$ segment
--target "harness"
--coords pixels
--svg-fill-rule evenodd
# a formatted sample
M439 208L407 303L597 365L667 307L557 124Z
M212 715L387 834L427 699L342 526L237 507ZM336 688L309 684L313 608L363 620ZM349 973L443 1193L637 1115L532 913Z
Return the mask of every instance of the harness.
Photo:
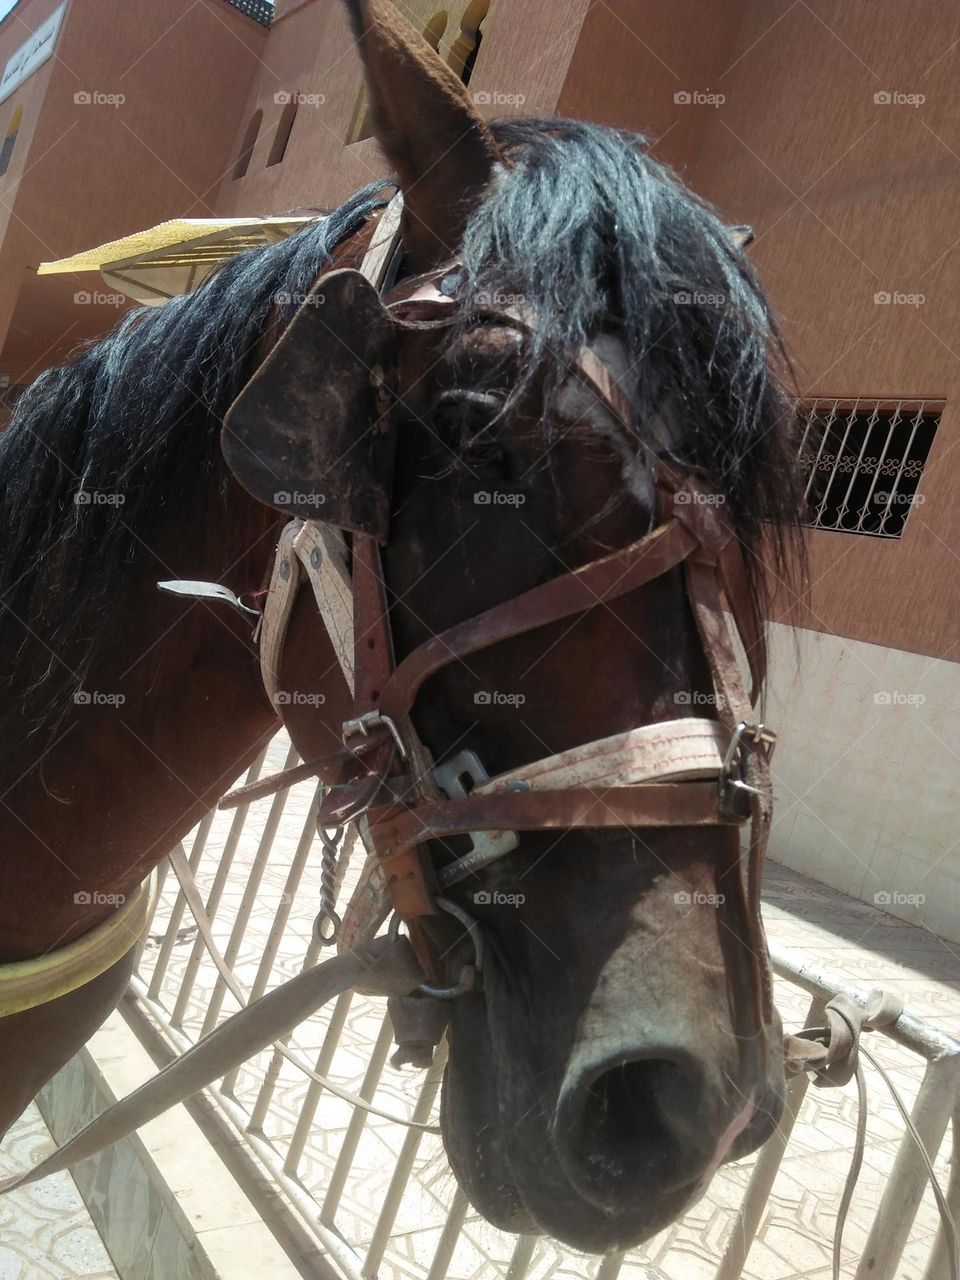
M75 940L40 957L0 965L0 1018L20 1013L66 995L93 981L126 956L141 940L149 924L155 903L157 881L155 874L142 882L130 897L99 925Z
M399 260L401 197L385 209L359 272L335 271L318 280L300 315L339 294L353 300L359 335L374 343L382 364L363 366L364 408L380 415L363 437L366 453L350 473L343 524L352 531L352 547L334 523L295 519L283 530L258 625L263 683L274 706L282 707L279 673L287 627L299 589L309 582L353 698L353 714L343 726L343 751L233 793L225 806L269 793L325 766L340 771L317 811L321 830L356 821L370 856L340 940L358 944L373 935L390 907L409 926L414 950L428 977L437 977L437 964L421 925L444 912L457 918L474 941L474 960L451 988L425 982L422 993L449 998L475 987L482 971L482 935L476 922L444 894L461 880L516 850L519 831L584 828L745 826L750 828L744 874L739 879L748 946L760 971L758 1018L767 1021L772 1005L769 969L760 914L760 881L771 816L770 758L776 734L755 720L736 654L737 641L745 652L756 698L764 678L761 625L750 595L741 550L717 497L661 458L659 466L659 522L652 532L632 544L554 579L432 637L396 665L378 543L386 538L392 466L388 441L390 346L397 333L452 324L458 302L448 287L454 264L407 287L401 300L385 306L381 294L390 286ZM436 765L411 720L418 693L429 675L494 645L607 604L680 567L713 682L717 720L686 717L641 726L546 757L491 779L471 751ZM143 886L112 918L77 941L37 961L0 967L0 1015L46 1002L93 979L128 952L147 924L149 895ZM633 427L633 407L596 351L585 346L572 362L572 370L629 433ZM216 583L168 582L161 589L231 604L256 617L260 610ZM333 869L327 865L318 934L326 942L340 935ZM437 871L424 847L430 840L469 835L469 851ZM531 333L538 317L525 307L490 307L489 317ZM357 371L349 356L340 356L341 384ZM349 432L356 452L357 425L344 413L338 430ZM289 358L288 345L285 336L266 364ZM242 419L240 399L228 419Z
M225 807L265 795L321 769L339 774L319 806L317 821L322 830L357 821L371 860L347 915L351 943L376 931L388 905L408 927L418 960L435 979L436 959L421 927L427 919L446 912L460 920L474 941L474 959L451 988L424 983L424 994L450 997L475 987L482 967L482 932L465 911L444 895L454 884L515 850L519 831L583 828L750 826L741 888L748 947L760 971L758 1019L769 1020L771 989L760 911L761 874L771 815L770 761L776 734L754 718L753 704L765 677L761 625L751 596L741 549L717 495L661 458L657 526L643 538L447 629L395 663L380 549L384 529L365 531L354 517L349 551L342 531L311 520L294 519L281 536L259 632L263 682L273 702L284 697L278 680L286 629L298 592L309 582L353 699L353 713L343 726L343 750L237 791L223 801ZM711 676L717 719L687 717L647 724L488 777L472 752L436 765L412 722L419 689L437 671L504 641L609 604L674 570L680 568ZM355 297L361 275L371 296L360 294L372 326L414 330L451 323L457 303L446 291L450 264L389 306L379 299L398 240L398 211L391 205L360 272L336 272L318 280L314 291L328 300L345 276ZM628 433L633 431L633 407L593 348L585 347L571 368ZM424 845L454 836L470 836L470 851L437 870ZM323 940L332 941L340 927L331 894L331 872L318 925ZM533 312L491 307L489 317L529 332L537 325ZM745 655L753 687L748 695L737 654L738 645ZM468 795L460 781L465 772L473 783Z

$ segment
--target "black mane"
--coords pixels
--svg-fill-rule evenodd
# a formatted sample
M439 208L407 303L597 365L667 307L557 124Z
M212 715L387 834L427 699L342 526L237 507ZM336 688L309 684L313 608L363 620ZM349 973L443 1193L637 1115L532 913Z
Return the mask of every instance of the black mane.
M617 323L630 358L634 385L625 387L638 407L639 428L659 413L672 419L682 440L674 458L722 495L746 554L759 605L774 577L788 580L803 569L795 399L784 390L789 367L775 320L752 267L717 212L683 186L670 169L650 157L644 137L574 120L519 120L493 125L498 143L512 163L468 224L464 244L466 325L472 323L468 300L519 294L539 315L527 377L546 368L548 393L566 378L569 359L580 345Z
M28 734L51 730L83 680L116 598L159 523L170 518L170 500L196 494L198 514L208 508L210 486L225 470L220 451L220 421L249 376L252 357L272 320L287 323L335 248L384 203L382 182L362 189L325 220L309 223L286 240L244 253L227 262L194 293L175 298L162 307L131 310L108 337L84 349L66 365L46 372L20 396L10 425L0 432L0 613L5 655L0 681L0 741L5 751ZM122 507L77 503L77 493L122 495Z

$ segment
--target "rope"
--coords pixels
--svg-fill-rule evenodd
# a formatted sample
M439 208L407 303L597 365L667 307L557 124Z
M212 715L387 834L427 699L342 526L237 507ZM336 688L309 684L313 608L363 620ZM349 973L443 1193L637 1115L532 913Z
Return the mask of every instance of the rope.
M379 940L351 954L333 958L302 973L233 1015L187 1052L125 1098L115 1103L67 1142L26 1172L0 1181L0 1194L18 1189L94 1155L218 1079L257 1052L268 1047L324 1005L350 989L377 995L404 995L414 990L423 981L423 973L406 940Z
M915 1143L925 1167L928 1180L938 1208L941 1222L948 1245L948 1259L950 1271L950 1280L960 1280L960 1250L956 1224L926 1148L888 1072L867 1049L861 1046L861 1052L878 1072L886 1085L910 1135ZM958 1138L954 1132L954 1142Z
M242 1009L251 1008L234 972L227 963L212 935L212 925L199 893L195 878L182 849L178 847L169 856L170 863L210 956L221 978ZM400 1125L426 1133L439 1134L439 1126L412 1121L377 1107L356 1094L313 1070L301 1057L278 1040L271 1045L280 1055L333 1095L367 1113Z

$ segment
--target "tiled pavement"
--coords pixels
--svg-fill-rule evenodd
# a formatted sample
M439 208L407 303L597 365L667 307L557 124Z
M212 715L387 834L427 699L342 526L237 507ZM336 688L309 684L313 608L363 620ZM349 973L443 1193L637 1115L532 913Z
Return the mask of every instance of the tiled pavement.
M0 1199L0 1280L117 1280L117 1274L69 1174L62 1173ZM0 1156L0 1174L8 1175L30 1166L54 1147L53 1141L35 1106L31 1106L5 1139Z
M901 994L909 1011L949 1032L960 1033L960 952L926 932L779 867L769 867L766 888L766 918L771 939L797 959L809 956L858 984L883 986ZM853 1089L809 1091L744 1273L747 1280L828 1280L834 1218L849 1160L856 1120ZM286 878L311 804L310 787L295 787L269 854L257 852L269 801L253 806L225 887L214 930L224 948L252 867L266 856L263 878L235 967L242 984L249 990L278 909L289 912L271 974L271 985L299 970L317 904L319 851L311 853L302 883L288 899ZM749 1174L750 1161L722 1169L705 1198L683 1220L627 1258L621 1275L630 1280L708 1280ZM379 1274L382 1280L425 1280L456 1187L436 1138L424 1138ZM372 1234L405 1132L392 1122L370 1117L365 1124L335 1218L336 1229L361 1255ZM902 1123L882 1084L868 1069L870 1088L867 1155L845 1234L844 1274L852 1276L902 1132ZM297 1173L304 1188L322 1202L352 1114L349 1104L323 1096ZM493 1280L506 1275L515 1240L491 1229L471 1211L462 1230L449 1272L453 1280ZM359 1089L383 1016L383 1003L354 998L330 1074L348 1089ZM285 1063L280 1069L264 1131L284 1155L303 1105L306 1084L302 1074ZM537 1279L594 1276L598 1263L540 1241L528 1274ZM909 1103L916 1093L922 1069L909 1053L877 1035L870 1043ZM937 1216L928 1192L897 1280L920 1280ZM385 1069L375 1099L384 1109L410 1115L422 1076ZM182 1030L196 1036L217 975L204 961L185 1013ZM192 951L194 934L185 920L164 983L164 1000L171 1008ZM233 818L221 813L215 820L197 879L209 889ZM265 1053L241 1070L235 1094L250 1109L271 1060ZM777 1000L787 1028L800 1026L809 1000L800 990L778 981ZM313 1060L329 1021L323 1014L297 1030L292 1043ZM149 973L174 895L168 884L143 966ZM35 1280L72 1273L61 1270L5 1271L0 1248L0 1280ZM33 1258L56 1247L41 1214L36 1216L41 1245L30 1246ZM274 743L266 770L283 765L283 743ZM31 1230L22 1215L15 1230L28 1241ZM75 1273L96 1277L112 1273L93 1266ZM936 1166L946 1182L946 1146ZM58 1217L56 1240L65 1221Z

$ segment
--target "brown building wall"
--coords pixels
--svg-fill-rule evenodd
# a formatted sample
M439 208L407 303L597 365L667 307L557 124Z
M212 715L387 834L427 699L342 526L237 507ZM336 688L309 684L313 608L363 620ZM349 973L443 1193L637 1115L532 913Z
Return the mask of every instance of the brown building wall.
M374 139L348 143L362 89L362 75L343 5L325 0L291 0L279 6L261 66L241 118L235 121L234 154L239 156L250 119L260 110L264 118L246 176L225 178L217 196L217 211L223 214L284 211L302 205L333 206L362 185L390 173ZM551 0L547 3L512 0L491 0L487 29L469 85L487 117L517 114L555 114L589 0ZM456 0L441 6L437 0L404 0L401 9L423 30L439 11L447 12L448 22L438 50L447 58L476 0ZM282 164L268 164L284 111L284 102L276 100L292 94L303 95Z
M686 175L704 142L714 106L676 100L696 90L705 94L716 90L721 76L733 60L740 26L747 8L747 0L727 0L723 3L704 4L704 0L607 0L592 5L584 23L559 102L558 113L641 132L651 140L658 156Z
M73 293L105 288L88 277L53 279L35 277L36 266L176 216L211 216L215 191L233 159L235 127L268 32L221 0L71 0L53 57L0 107L0 123L6 128L7 111L22 103L25 117L8 173L0 184L0 256L0 347L3 351L3 372L18 383L64 355L79 339L108 329L118 317L116 307L73 306ZM25 0L0 27L0 59L3 63L56 6L53 0Z
M751 0L730 67L717 81L727 101L707 119L703 140L689 176L692 184L736 221L752 224L759 234L751 253L778 311L805 395L946 399L946 409L920 488L925 503L912 510L900 542L826 532L812 533L812 627L911 651L957 659L960 592L960 504L956 482L960 436L960 255L957 193L960 176L960 102L957 92L960 9L941 0L824 0L792 7L788 0ZM920 305L876 305L877 292L924 295ZM920 105L877 102L877 93L924 95Z

